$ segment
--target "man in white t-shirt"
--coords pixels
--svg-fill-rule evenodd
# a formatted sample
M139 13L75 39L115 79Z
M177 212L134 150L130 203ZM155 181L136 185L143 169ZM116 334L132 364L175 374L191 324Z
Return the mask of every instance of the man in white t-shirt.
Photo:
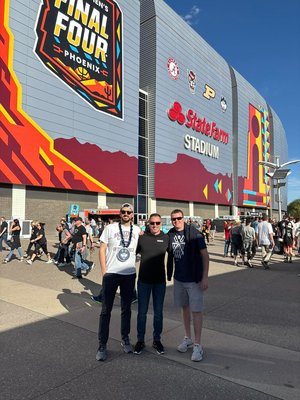
M126 203L121 206L120 213L120 222L107 225L104 229L100 239L99 259L103 278L102 285L102 309L99 321L99 332L98 336L99 342L99 347L96 356L96 360L104 362L107 357L107 351L106 347L109 336L109 327L112 307L117 289L120 287L121 305L121 333L122 339L121 344L125 353L132 353L133 349L129 339L131 316L131 304L135 285L136 273L135 265L136 249L140 231L139 227L132 224L134 208L131 204Z
M269 269L269 263L272 253L272 251L275 245L273 237L273 232L271 223L268 222L268 218L266 214L264 214L262 220L263 221L258 224L258 243L262 250L262 260L261 262L264 267L264 269Z

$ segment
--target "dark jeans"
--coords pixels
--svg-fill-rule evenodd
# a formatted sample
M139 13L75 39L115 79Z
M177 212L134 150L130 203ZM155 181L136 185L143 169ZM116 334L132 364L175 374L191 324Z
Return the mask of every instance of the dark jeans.
M64 263L64 262L66 258L66 262L68 265L71 261L69 254L68 248L68 244L60 244L57 252L53 258L53 259L59 263Z
M99 331L98 336L100 345L106 345L109 337L109 328L112 309L117 288L120 287L121 305L121 334L122 340L128 339L130 331L131 313L131 305L135 284L136 274L126 275L107 273L103 276L102 289L102 310L100 314L99 325Z
M163 328L163 308L164 300L166 289L166 283L148 284L140 281L139 280L137 284L138 294L138 305L137 328L137 335L138 341L144 341L146 326L147 314L151 292L152 292L153 306L154 315L153 318L153 341L160 341L161 335Z
M5 233L1 235L0 238L0 251L4 250L3 249L2 242L5 242L8 247L9 245L7 239L7 233Z
M229 251L230 243L231 245L231 241L232 240L228 239L224 241L224 256L227 256Z

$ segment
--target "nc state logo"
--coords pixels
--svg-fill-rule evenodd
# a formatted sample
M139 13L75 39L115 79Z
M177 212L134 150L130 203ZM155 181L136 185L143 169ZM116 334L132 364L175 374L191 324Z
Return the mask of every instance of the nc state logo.
M168 116L172 121L176 121L181 125L183 125L185 122L185 117L183 113L182 112L182 108L180 103L178 102L174 102L173 107L168 110Z

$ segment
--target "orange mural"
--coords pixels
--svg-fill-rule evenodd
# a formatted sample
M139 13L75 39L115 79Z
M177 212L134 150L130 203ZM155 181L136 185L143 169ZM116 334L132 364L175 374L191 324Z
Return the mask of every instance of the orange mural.
M86 190L100 192L112 193L113 191L83 170L55 149L53 139L26 114L22 108L22 89L13 69L13 43L14 39L8 23L9 17L9 0L0 1L0 181L6 183L51 187L69 189Z
M258 165L258 161L270 161L270 133L269 128L268 113L263 109L259 110L249 103L249 121L248 144L247 176L244 180L243 191L243 199L242 204L246 206L253 206L270 207L270 179L266 176L265 172L268 172L268 168Z

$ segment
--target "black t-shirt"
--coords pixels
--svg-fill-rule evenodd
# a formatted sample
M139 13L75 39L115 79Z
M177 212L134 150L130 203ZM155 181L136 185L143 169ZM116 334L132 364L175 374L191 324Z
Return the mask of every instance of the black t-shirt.
M162 232L158 235L154 235L149 232L145 232L144 234L139 237L136 253L141 255L141 261L139 270L139 274L138 278L141 282L149 284L162 283L166 282L165 265L165 257L169 242L169 237Z
M4 233L7 233L8 227L8 223L5 221L4 220L1 224L0 229L0 234L4 231L5 227L6 229Z
M46 243L45 231L44 228L39 228L41 229L38 229L36 233L36 237L38 237L42 235L42 236L38 241L39 244L42 245Z
M173 257L174 257L175 267L174 277L177 281L184 282L194 282L193 274L191 266L189 262L189 258L187 252L185 251L186 241L184 234L184 230L180 231L177 231L173 238L171 245L172 245ZM199 251L206 248L205 242L203 236L199 233L197 235L197 239L198 247Z
M74 244L79 243L83 241L83 235L86 235L86 230L84 226L82 225L78 226L80 227L76 227L75 225L73 233L72 242Z

